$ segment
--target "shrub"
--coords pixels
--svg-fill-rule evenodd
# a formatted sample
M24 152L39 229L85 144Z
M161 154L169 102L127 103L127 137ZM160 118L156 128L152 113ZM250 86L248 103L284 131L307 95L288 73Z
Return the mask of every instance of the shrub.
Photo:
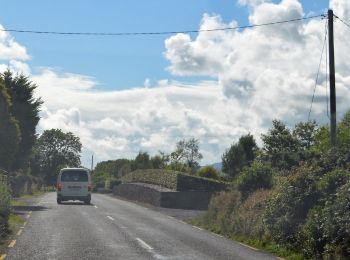
M264 234L263 219L263 215L267 202L271 195L272 191L270 190L258 190L253 193L239 206L238 210L231 215L231 219L234 224L233 233L236 235L243 236L254 239L260 239Z
M304 243L305 253L309 255L322 255L331 259L350 259L350 180L347 183L338 189L334 197L330 197L326 202L324 206L316 206L310 213L307 221L303 227L301 234L301 239Z
M219 178L219 172L212 166L206 166L202 168L196 174L200 177L213 179L218 180Z
M236 181L238 190L240 191L245 198L251 193L259 189L268 189L272 187L273 183L273 174L272 170L270 166L259 162L254 162L251 166L244 169L241 174Z
M6 185L0 182L0 228L5 228L5 231L8 227L8 221L10 213L10 199L11 199L9 191ZM4 235L0 232L0 235Z
M241 199L241 194L237 191L232 191L228 192L221 192L217 195L212 198L210 202L208 207L208 211L204 217L204 224L208 225L210 228L215 230L216 232L230 234L231 230L232 230L233 226L230 220L231 215L235 212L240 205Z
M290 245L296 247L298 227L305 222L308 213L311 208L315 206L320 196L317 186L317 182L319 179L319 169L306 166L301 166L289 179L289 181L285 182L272 196L270 200L268 201L264 215L264 223L273 238L278 242L282 242Z

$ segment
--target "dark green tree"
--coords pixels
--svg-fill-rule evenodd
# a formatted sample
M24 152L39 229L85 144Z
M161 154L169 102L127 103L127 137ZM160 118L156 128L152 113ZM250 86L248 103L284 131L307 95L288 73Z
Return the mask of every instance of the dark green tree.
M11 167L15 170L28 167L29 158L36 139L36 127L40 119L39 115L40 107L43 103L41 99L34 97L34 92L37 86L24 75L18 75L14 76L11 71L7 70L0 76L7 89L12 101L12 105L10 108L10 112L14 118L15 117L18 122L21 134L21 140L20 140L15 162Z
M80 154L82 146L79 138L70 132L66 133L59 129L53 129L49 130L45 130L42 135L38 139L35 149L35 156L37 161L39 162L41 174L47 184L55 184L57 175L60 169L64 167L76 167L80 166Z
M238 142L231 145L231 147L227 150L225 152L222 157L222 162L223 172L227 173L232 179L236 177L241 170L245 167L250 165L254 160L256 156L256 153L258 149L254 137L250 134L247 135L241 136Z
M315 137L318 131L318 126L315 120L310 122L301 122L295 125L295 127L293 131L293 134L299 142L301 146L302 149L308 149L312 146L313 146L315 141Z
M300 143L296 136L293 135L289 128L281 121L277 120L273 120L273 125L266 135L262 134L263 147L263 151L265 155L267 160L271 162L272 166L281 169L289 169L299 163L300 155L299 153L300 149Z
M18 150L18 145L20 141L20 131L19 127L18 122L10 113L11 103L11 99L4 84L0 81L0 169L9 170L11 165L13 164Z
M146 152L139 152L135 159L132 161L132 165L131 166L132 170L143 169L150 169L151 167L151 162L149 154Z

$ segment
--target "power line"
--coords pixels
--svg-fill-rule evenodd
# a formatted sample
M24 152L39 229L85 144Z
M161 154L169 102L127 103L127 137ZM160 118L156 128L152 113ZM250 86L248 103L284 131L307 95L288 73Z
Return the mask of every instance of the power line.
M191 30L183 31L174 31L152 32L105 32L107 33L101 32L71 32L49 31L23 30L15 29L0 29L0 31L9 32L20 33L41 34L64 35L72 35L95 36L129 36L152 35L165 35L183 33L195 33L208 32L225 31L243 29L258 27L268 26L281 24L300 21L313 19L318 18L325 18L325 15L317 15L299 18L281 21L258 24L242 26L232 27L219 28L215 29Z
M345 25L350 28L350 23L347 22L343 19L342 19L336 15L333 15Z
M325 35L322 50L320 60L316 77L315 82L314 91L313 89L313 94L309 111L308 118L308 122L310 122L310 118L313 105L314 101L315 95L316 90L319 76L321 68L323 57L324 51L326 47L327 39L328 30L327 29L327 21L325 24Z

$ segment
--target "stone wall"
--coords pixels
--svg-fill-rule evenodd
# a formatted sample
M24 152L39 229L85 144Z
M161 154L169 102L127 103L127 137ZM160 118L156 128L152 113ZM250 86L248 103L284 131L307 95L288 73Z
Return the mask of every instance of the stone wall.
M155 206L169 208L190 209L203 210L207 209L210 199L214 192L194 191L187 191L183 192L179 191L175 191L158 186L149 184L139 183L126 183L114 187L113 191L114 195L120 196L130 200L134 200L151 204Z

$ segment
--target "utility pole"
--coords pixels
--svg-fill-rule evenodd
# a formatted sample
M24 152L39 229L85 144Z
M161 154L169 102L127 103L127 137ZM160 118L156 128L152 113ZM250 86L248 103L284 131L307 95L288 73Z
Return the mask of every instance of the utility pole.
M330 108L331 112L330 125L331 140L331 144L334 148L336 145L336 93L335 84L336 86L335 77L335 68L334 47L334 15L333 10L329 9L328 12L328 28L329 34L328 32L329 38L329 60L330 82Z
M91 172L93 169L93 162L94 158L92 154L91 161Z

